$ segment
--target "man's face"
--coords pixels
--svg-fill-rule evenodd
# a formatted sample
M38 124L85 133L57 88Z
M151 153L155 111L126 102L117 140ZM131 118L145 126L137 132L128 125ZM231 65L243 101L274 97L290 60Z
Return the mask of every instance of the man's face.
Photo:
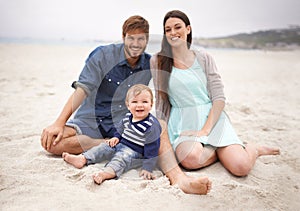
M146 34L140 30L134 30L127 33L126 34L124 38L123 36L123 40L125 48L125 52L126 58L136 58L140 56L145 50L148 42Z

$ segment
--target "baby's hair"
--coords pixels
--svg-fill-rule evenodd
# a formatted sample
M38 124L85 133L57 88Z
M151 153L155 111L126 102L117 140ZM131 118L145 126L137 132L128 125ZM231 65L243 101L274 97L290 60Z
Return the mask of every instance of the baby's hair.
M130 95L137 96L143 91L148 91L150 94L151 98L151 102L153 105L153 94L151 89L147 86L143 84L136 84L134 85L130 88L129 89L126 96L126 103L128 103L129 99L129 97Z

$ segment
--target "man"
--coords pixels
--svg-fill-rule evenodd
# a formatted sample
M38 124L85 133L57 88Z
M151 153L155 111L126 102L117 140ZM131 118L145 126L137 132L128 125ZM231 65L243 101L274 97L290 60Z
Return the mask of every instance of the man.
M86 62L85 66L80 75L78 80L71 85L75 90L68 100L59 116L54 123L43 130L41 137L41 144L45 150L53 154L60 155L64 152L75 154L79 154L88 149L101 143L104 139L113 137L115 131L114 122L119 122L120 118L128 111L124 103L125 96L128 89L134 84L140 83L147 85L151 79L150 66L150 55L144 52L149 39L149 24L142 16L131 16L124 22L122 36L123 40L123 44L113 44L96 48L90 55ZM178 165L169 141L165 123L161 122L163 130L161 137L161 145L159 151L159 163L162 170L170 180L172 185L177 184L185 193L206 194L211 189L211 183L206 177L198 178L189 177L183 173ZM73 119L68 120L75 111L77 111Z

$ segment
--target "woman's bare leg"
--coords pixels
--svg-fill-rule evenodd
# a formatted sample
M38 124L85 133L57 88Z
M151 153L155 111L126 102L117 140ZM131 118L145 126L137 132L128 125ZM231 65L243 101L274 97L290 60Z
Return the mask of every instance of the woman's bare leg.
M217 160L217 155L215 151L215 148L208 146L203 147L201 143L193 141L186 141L179 144L176 149L176 156L179 162L184 168L189 169L198 169L203 167L208 166L216 162Z
M245 148L240 145L231 145L226 147L218 148L217 151L218 157L220 161L226 169L234 175L237 176L247 176L253 167L256 161L257 157L265 155L276 155L280 154L280 150L277 148L268 147L264 146L258 146L251 144L247 144Z
M160 121L163 131L161 135L161 142L159 152L159 163L160 167L165 174L169 178L171 185L178 185L181 190L186 193L193 194L206 194L210 191L211 187L211 181L206 177L197 177L199 178L187 176L181 169L178 164L173 150L169 140L165 122Z

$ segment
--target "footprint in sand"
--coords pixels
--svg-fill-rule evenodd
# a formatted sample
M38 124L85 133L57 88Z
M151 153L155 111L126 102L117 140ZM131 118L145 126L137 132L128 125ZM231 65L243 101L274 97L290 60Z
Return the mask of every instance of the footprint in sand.
M243 106L239 109L240 111L241 112L245 114L252 114L253 113L251 109L247 106Z
M74 174L70 175L66 175L66 179L67 178L73 181L78 181L82 180L85 176L84 172L83 171L79 171L81 172L78 172Z

